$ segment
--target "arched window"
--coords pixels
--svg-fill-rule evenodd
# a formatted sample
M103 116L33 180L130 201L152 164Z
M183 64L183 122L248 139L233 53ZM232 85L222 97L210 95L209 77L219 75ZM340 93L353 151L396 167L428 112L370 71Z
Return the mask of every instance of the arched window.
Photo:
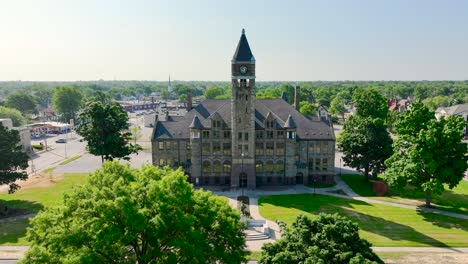
M222 172L222 168L221 163L220 161L214 161L213 164L213 172L216 173L220 173Z
M223 162L223 172L226 173L230 173L231 171L231 162L227 160Z
M256 173L263 173L264 171L264 166L262 161L258 160L256 162Z
M269 160L266 162L265 171L268 173L273 174L274 170L274 165L273 161Z
M285 173L284 172L284 162L282 160L278 160L276 163L276 166L275 171L279 174Z
M210 161L204 161L203 164L202 169L204 174L205 173L211 173L211 165Z

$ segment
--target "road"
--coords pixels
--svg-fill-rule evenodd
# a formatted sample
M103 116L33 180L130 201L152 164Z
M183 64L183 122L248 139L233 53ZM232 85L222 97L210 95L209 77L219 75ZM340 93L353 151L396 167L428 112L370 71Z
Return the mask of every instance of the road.
M32 139L32 144L37 144L41 143L48 146L52 148L52 150L44 151L38 154L33 156L29 163L28 173L32 173L33 167L36 172L52 167L58 163L68 158L81 154L85 153L86 142L80 142L79 139L75 132L65 134L61 134L54 136L45 138L37 139ZM67 143L56 143L56 140L67 138Z

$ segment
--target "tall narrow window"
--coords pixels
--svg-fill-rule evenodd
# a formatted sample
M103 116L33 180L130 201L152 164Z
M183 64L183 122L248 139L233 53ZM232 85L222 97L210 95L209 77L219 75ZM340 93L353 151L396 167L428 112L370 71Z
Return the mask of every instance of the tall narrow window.
M282 160L278 160L276 163L275 169L276 173L281 174L283 174L284 170L284 162Z
M164 148L164 142L160 141L162 142L158 142L159 148L159 150L163 150Z
M214 161L213 164L213 172L216 173L221 173L222 171L222 166L220 161Z
M231 173L231 162L229 161L224 161L223 164L223 172L226 173Z
M263 162L261 161L256 161L256 173L263 173L264 169L263 166Z
M284 143L276 143L276 155L284 155Z
M202 146L202 154L207 155L211 154L211 150L210 147L211 149L210 143L203 143Z
M221 154L221 143L219 142L213 142L212 145L213 143L212 148L213 146L213 154L217 155Z
M230 155L231 153L231 143L223 143L223 154L226 155Z
M204 161L202 167L203 173L211 173L211 163L208 161Z
M327 171L328 169L328 160L329 159L326 158L322 159L322 169L323 171Z

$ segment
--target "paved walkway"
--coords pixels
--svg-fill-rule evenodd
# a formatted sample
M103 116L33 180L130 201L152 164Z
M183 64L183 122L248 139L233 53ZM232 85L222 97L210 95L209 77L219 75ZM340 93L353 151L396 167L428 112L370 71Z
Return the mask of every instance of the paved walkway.
M391 202L382 201L369 198L363 197L354 192L339 176L335 176L336 185L332 187L328 188L313 189L302 185L298 185L282 189L270 190L245 190L223 191L213 191L214 194L227 197L231 206L237 209L237 197L244 194L250 198L250 214L253 219L266 220L272 231L272 239L267 240L247 241L247 248L251 251L260 251L264 243L273 242L273 239L279 239L281 236L279 226L274 222L264 218L260 215L258 207L258 198L263 196L274 195L314 193L332 196L347 199L353 199L373 203L380 204L413 210L417 210L444 215L456 218L464 219L468 219L468 215L453 213L440 210L403 204ZM440 252L444 253L449 252L459 252L468 253L468 248L447 248L425 247L375 247L376 251L411 252ZM348 195L343 195L331 192L332 191L342 190Z
M6 218L0 219L0 223L7 222L15 221L25 219L31 218L35 216L37 214L35 213L31 213L33 214L28 214L24 215L14 216Z

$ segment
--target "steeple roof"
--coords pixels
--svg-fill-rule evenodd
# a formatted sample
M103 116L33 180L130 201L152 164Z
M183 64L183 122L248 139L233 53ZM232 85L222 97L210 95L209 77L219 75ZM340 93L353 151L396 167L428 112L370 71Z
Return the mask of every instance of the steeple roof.
M198 129L202 129L203 127L203 126L200 121L200 120L197 115L195 115L192 122L189 127L190 128Z
M285 123L284 128L297 128L294 120L291 115L290 113Z
M234 55L232 60L233 62L235 61L240 62L238 61L247 62L252 62L256 61L252 53L246 37L245 35L245 31L246 30L242 29L242 34L241 36Z

